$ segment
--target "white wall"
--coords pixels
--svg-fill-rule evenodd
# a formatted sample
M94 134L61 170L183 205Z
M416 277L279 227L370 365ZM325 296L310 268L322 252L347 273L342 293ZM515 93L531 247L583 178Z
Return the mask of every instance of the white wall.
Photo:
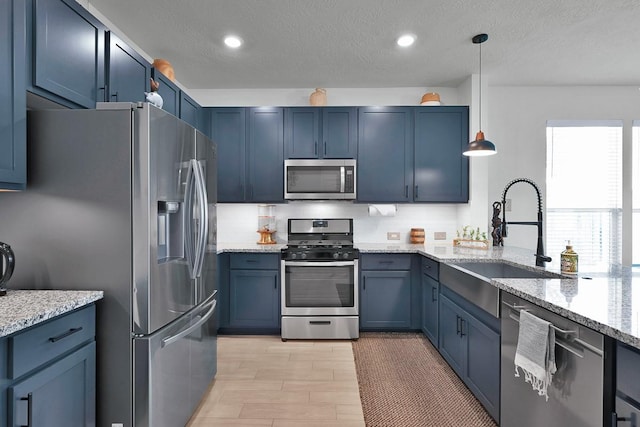
M287 242L287 218L354 218L354 240L358 243L408 243L410 228L415 227L425 228L426 241L433 242L434 232L447 232L447 242L452 240L458 226L456 216L457 205L440 205L398 204L396 215L391 217L369 216L368 205L348 202L294 202L285 204L278 204L275 209L277 232L275 236L277 241L283 243ZM217 208L218 222L218 241L226 243L255 243L258 239L258 204L219 204ZM400 232L400 240L387 241L387 232Z
M392 106L419 105L423 94L427 92L435 92L439 93L442 105L459 105L459 94L457 88L435 87L428 88L412 87L400 87L396 88L325 88L327 92L327 105L334 106L373 106L377 105ZM286 89L198 89L188 90L189 95L197 101L201 106L308 106L310 93L314 92L315 88L290 88Z
M541 187L544 201L546 172L546 120L585 120L612 119L623 120L624 126L623 138L625 162L630 165L632 120L640 118L640 92L636 86L600 86L596 87L489 87L489 110L491 114L491 139L497 146L498 154L488 158L488 197L490 201L500 200L503 188L512 178L529 177ZM517 184L509 190L507 197L512 199L513 211L507 213L507 220L535 220L537 208L534 190L525 184ZM510 234L505 241L506 245L535 249L536 228L528 226L514 226L509 228ZM630 219L630 171L626 170L624 190L627 201L623 207L626 217ZM631 237L631 224L627 220L623 225L623 252L630 253ZM622 262L626 265L631 264L628 256ZM560 254L548 254L556 259Z

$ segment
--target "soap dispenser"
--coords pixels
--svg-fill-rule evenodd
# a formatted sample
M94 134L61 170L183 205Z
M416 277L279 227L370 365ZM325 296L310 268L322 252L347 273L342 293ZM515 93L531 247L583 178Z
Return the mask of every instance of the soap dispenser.
M566 250L561 253L561 272L564 274L577 274L578 270L578 254L574 251L572 246L569 241L567 241Z

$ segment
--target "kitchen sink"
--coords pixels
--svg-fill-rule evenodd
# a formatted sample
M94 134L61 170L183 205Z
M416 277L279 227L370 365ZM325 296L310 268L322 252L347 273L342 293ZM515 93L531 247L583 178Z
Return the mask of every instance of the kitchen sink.
M467 299L496 318L499 316L499 289L491 284L491 279L502 278L522 278L526 279L547 278L562 278L559 274L542 270L534 271L503 262L497 261L495 262L468 262L447 264L443 262L440 267L440 283Z
M560 274L542 270L538 270L534 271L502 262L467 262L455 264L456 266L475 273L488 279L499 278L562 278Z

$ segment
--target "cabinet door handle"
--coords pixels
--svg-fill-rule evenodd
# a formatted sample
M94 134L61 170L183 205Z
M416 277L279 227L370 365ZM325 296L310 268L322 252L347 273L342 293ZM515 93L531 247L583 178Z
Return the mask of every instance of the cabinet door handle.
M327 145L326 141L324 141L323 146L323 155L325 155L326 157L327 151Z
M381 260L377 262L380 264L392 264L395 262L391 260Z
M102 96L102 101L106 101L107 88L105 85L104 87L100 87L99 86L98 91L103 91ZM96 93L96 101L98 97Z
M318 153L318 144L316 140L314 143L314 154L317 155Z
M414 191L414 199L418 199L418 187L416 184Z
M464 332L464 328L465 320L462 318L460 318L460 336L462 337L466 335Z
M111 94L111 98L113 99L114 97L116 102L118 101L118 93L117 91L113 94Z
M456 317L456 335L460 335L460 318L457 314Z
M309 324L312 325L330 325L331 323L331 321L327 321L329 320L325 321L309 321Z
M363 280L363 290L367 289L366 288L366 278L363 277L362 282Z
M70 329L66 332L54 337L49 337L49 341L53 343L63 339L82 330L83 328L81 327L77 327L79 328L74 328Z
M32 427L32 393L28 393L27 397L23 397L19 399L22 401L27 401L27 424L19 427Z
M409 199L408 198L408 185L406 185L405 188L405 198Z
M436 292L436 287L432 287L432 302L433 302L437 301Z
M249 263L257 263L258 261L254 259L247 259L246 262Z

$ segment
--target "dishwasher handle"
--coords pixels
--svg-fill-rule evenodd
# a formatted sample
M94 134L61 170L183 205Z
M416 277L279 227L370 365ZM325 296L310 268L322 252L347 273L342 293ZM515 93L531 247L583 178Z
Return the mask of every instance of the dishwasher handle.
M576 344L592 352L601 357L604 357L604 351L585 341L574 336L578 334L578 332L574 330L567 330L559 328L551 323L549 326L557 332L566 336L566 341L556 338L556 345L560 346L575 355L582 358L584 357L573 344ZM503 300L502 303L519 314L520 311L530 311L530 309L524 306L515 305L510 304ZM507 316L518 323L520 318L511 313Z

